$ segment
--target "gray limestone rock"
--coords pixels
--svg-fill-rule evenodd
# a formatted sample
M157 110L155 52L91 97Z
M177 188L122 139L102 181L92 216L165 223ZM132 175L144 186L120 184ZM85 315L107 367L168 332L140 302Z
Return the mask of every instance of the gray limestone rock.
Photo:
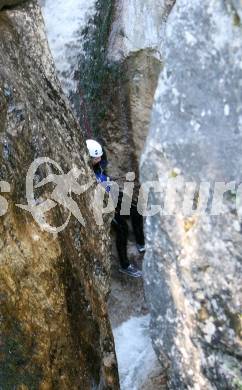
M167 189L167 182L175 184L180 180L182 185L177 186L175 212L166 208L166 216L161 212L152 217L148 217L146 222L147 250L145 261L146 292L152 314L151 329L153 342L163 367L167 370L169 379L168 386L172 389L241 389L242 383L241 361L242 357L242 292L242 242L240 214L236 208L234 184L222 199L219 215L212 215L213 207L219 205L215 200L213 188L216 181L241 183L242 141L242 39L240 19L242 6L240 1L178 0L168 18L164 45L165 49L164 69L161 74L155 97L151 126L141 164L142 181L159 180L161 188ZM206 182L211 186L206 212L184 212L185 188L181 181L199 183ZM195 208L200 206L204 195L194 187L192 199ZM153 204L163 205L164 197L161 193L153 192L150 197ZM172 196L170 192L166 206L172 207Z

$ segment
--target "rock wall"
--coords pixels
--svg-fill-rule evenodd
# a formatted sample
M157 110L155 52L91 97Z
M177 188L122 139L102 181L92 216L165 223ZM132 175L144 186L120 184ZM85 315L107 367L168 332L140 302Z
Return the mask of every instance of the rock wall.
M137 170L137 164L147 135L154 95L159 75L162 68L161 41L161 37L163 33L162 22L167 13L164 0L152 1L128 1L124 0L116 2L115 14L110 35L108 53L108 58L111 63L118 63L120 68L121 80L117 94L120 97L121 103L119 107L121 114L123 110L124 123L116 123L117 129L109 128L109 140L111 140L110 151L113 151L113 155L119 155L120 171ZM116 149L116 145L124 143L123 148L123 153ZM131 165L127 166L127 161L131 161ZM126 146L131 144L132 148ZM115 136L120 138L115 140ZM133 156L131 151L133 148Z
M242 248L241 222L235 206L235 193L233 186L227 187L226 195L222 198L223 204L215 203L219 215L212 215L211 198L205 213L198 211L203 196L198 187L201 182L208 182L211 186L210 196L214 194L213 188L216 181L241 183L242 127L241 86L242 82L241 57L242 53L241 18L242 7L239 1L195 1L177 0L168 18L166 27L164 68L156 91L150 131L141 163L142 180L160 180L160 190L166 187L168 179L173 184L184 181L197 183L190 196L194 212L184 213L184 185L178 186L175 193L168 195L166 217L160 212L146 220L147 249L145 264L146 293L152 316L151 329L154 346L162 364L168 373L168 388L173 389L241 389L242 383L241 363L242 353L241 281L242 269ZM152 192L151 199L153 204L163 205L166 193ZM172 201L176 202L176 208L172 209Z
M108 60L111 64L115 64L119 73L118 81L112 90L112 97L111 102L115 102L110 108L110 114L108 125L105 129L104 136L110 156L110 166L117 176L121 176L125 173L131 171L135 171L138 185L139 171L138 166L141 152L143 148L148 131L149 124L154 95L159 75L162 68L162 57L161 38L163 34L163 20L166 18L168 11L164 0L150 1L139 1L141 2L123 0L115 2L115 9L114 18L110 34L108 50Z
M1 336L0 353L0 387L7 389L119 389L113 339L106 308L106 302L109 289L109 268L108 253L109 241L106 226L96 227L90 204L94 188L79 196L72 194L86 222L86 229L72 216L67 228L57 235L46 232L37 225L30 213L17 207L16 204L26 204L25 178L30 165L37 157L50 157L67 173L73 168L80 168L79 184L84 184L92 177L82 133L69 107L58 82L44 32L42 17L39 7L34 0L16 8L1 10L0 18L0 180L9 183L10 188L1 182L1 191L10 191L1 195L0 254L0 332ZM59 226L65 222L67 210L58 205L47 214L49 224ZM36 198L42 199L49 198L55 186L47 185L37 190ZM41 166L37 176L39 180L51 173L59 174L51 164Z
M85 95L89 117L93 118L92 125L94 134L103 140L108 152L110 167L110 174L114 177L120 177L130 171L136 171L138 180L138 164L141 152L147 135L154 95L159 75L162 68L162 57L161 38L164 32L163 25L173 1L156 0L142 1L127 1L105 2L98 0L97 15L101 13L102 17L96 16L91 22L86 35L86 55L81 62L80 69L89 58L90 64L85 70L81 72L80 85ZM85 79L88 72L95 94L90 89L90 81L86 84ZM90 39L93 32L94 39Z

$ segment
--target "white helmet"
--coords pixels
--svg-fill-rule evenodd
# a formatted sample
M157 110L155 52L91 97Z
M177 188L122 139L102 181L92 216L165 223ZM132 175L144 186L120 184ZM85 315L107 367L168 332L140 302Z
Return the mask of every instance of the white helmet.
M94 158L99 157L101 157L103 154L102 146L96 141L91 139L87 139L89 140L86 140L86 144L89 152L89 155Z

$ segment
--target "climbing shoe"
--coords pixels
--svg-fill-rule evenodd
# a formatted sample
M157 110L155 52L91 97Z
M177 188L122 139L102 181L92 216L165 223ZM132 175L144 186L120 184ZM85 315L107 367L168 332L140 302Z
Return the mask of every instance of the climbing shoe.
M142 272L139 270L134 266L130 264L126 269L124 268L120 268L119 270L120 272L128 275L135 278L139 278L142 277Z
M145 245L143 245L137 244L136 246L139 253L144 253L145 251L146 250Z

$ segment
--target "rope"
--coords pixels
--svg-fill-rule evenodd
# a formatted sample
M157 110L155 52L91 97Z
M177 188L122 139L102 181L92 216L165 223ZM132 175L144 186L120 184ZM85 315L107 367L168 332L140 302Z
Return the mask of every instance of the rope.
M83 120L83 126L87 136L89 139L93 138L93 131L90 124L88 117L88 114L86 104L84 98L84 96L80 87L79 86L80 104L81 113Z

